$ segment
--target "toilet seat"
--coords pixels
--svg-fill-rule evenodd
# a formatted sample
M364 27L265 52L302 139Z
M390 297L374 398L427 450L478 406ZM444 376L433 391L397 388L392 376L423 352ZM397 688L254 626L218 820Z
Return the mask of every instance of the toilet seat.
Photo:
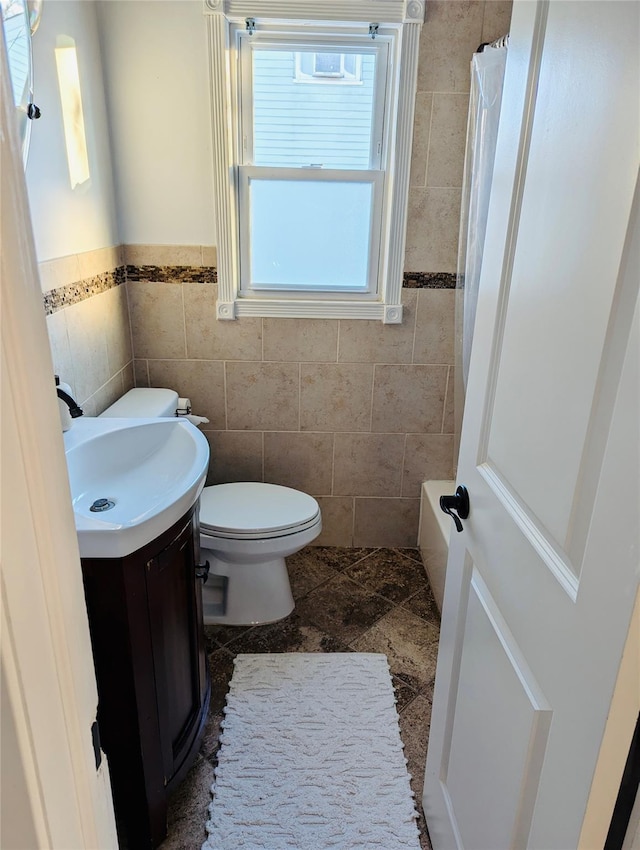
M321 521L319 505L313 497L294 489L277 485L252 482L242 482L205 487L201 495L200 506L200 525L202 535L218 538L251 540L277 538L299 533L313 527Z

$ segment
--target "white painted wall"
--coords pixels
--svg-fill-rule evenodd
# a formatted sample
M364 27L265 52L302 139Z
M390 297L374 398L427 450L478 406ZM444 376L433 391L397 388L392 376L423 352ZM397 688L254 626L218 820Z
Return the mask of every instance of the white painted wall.
M53 0L44 4L41 24L33 40L34 64L34 99L42 111L42 117L33 123L29 158L26 174L38 261L42 261L119 244L109 141L95 3L84 0ZM58 41L64 35L76 41L91 176L88 181L72 190L69 179L54 52Z
M97 3L113 145L114 171L122 242L132 244L215 244L206 26L201 0L105 0Z

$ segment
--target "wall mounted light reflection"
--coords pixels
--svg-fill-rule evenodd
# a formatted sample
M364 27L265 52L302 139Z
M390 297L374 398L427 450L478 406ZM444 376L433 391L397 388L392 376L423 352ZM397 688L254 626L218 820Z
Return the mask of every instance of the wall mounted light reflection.
M61 99L65 141L70 179L72 189L88 180L90 176L85 130L76 48L74 44L73 46L56 47L55 52L59 88Z

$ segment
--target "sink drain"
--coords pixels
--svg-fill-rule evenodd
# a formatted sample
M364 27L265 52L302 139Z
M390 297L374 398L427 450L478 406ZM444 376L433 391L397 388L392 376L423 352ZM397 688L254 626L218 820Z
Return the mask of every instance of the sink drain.
M109 510L115 506L115 501L105 498L101 498L94 501L94 502L90 507L90 511L95 512L103 512Z

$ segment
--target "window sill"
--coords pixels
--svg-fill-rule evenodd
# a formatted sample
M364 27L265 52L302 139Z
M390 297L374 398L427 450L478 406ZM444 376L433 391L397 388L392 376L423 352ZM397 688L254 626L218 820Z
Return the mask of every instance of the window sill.
M385 304L378 302L320 301L306 300L302 301L242 298L235 301L216 301L216 316L218 320L232 320L243 317L299 318L338 319L358 319L377 320L387 324L402 324L403 308L401 304Z

